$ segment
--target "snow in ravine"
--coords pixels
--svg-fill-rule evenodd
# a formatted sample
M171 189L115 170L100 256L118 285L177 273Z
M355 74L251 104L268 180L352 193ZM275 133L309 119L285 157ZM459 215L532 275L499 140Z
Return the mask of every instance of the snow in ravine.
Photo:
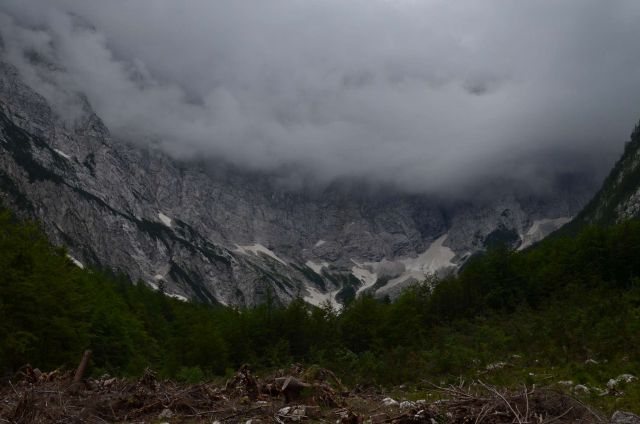
M159 212L158 215L158 217L160 220L165 226L170 227L172 226L172 219L168 216L161 212Z
M439 271L446 268L455 267L455 265L452 261L456 254L448 247L443 245L447 237L447 233L433 242L425 252L414 258L401 259L400 261L405 267L405 272L390 281L385 287L387 289L393 287L410 279L417 281L424 280L427 276L435 274Z
M58 149L54 149L56 148L52 149L59 155L64 158L70 160L72 159L71 156Z
M306 302L315 306L320 306L325 305L328 301L335 310L340 310L342 306L335 298L335 294L338 292L331 292L323 293L311 286L307 286L306 290L310 293L303 298Z
M447 237L446 233L433 242L428 249L416 257L402 258L391 261L384 259L379 262L371 262L359 263L354 260L351 261L356 265L351 270L353 275L360 280L363 284L357 291L358 294L370 288L382 277L386 277L390 278L388 282L376 291L385 292L394 287L406 282L413 281L420 281L443 270L451 269L457 265L452 262L456 254L448 247L443 245Z
M239 253L246 254L253 254L257 256L261 254L265 255L281 263L286 266L289 266L285 261L280 258L272 251L259 243L255 243L252 245L246 245L244 246L240 245L236 245L236 249L234 251Z
M359 280L364 284L358 288L357 293L358 294L373 286L377 280L377 274L368 269L366 265L357 263L356 261L352 260L355 265L351 269L352 274Z
M521 236L522 244L518 247L518 251L524 249L540 241L545 237L565 224L571 221L572 217L561 217L557 218L550 218L538 220L534 220L530 228L525 234Z
M304 264L309 268L312 269L315 273L321 275L322 273L322 269L327 267L330 265L326 262L317 263L312 261L308 261Z

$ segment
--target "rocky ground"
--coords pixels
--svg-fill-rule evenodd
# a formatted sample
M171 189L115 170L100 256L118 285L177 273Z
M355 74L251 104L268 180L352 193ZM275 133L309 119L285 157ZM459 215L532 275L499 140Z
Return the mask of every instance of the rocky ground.
M379 388L347 388L334 373L323 368L294 366L261 379L255 377L248 366L244 366L226 383L183 384L160 380L149 370L138 380L127 380L105 376L74 383L72 373L53 372L44 373L26 366L14 383L10 381L0 389L0 421L10 423L102 423L106 422L165 423L241 423L245 424L307 422L348 424L369 423L575 423L640 423L640 417L619 411L610 419L573 397L551 388L528 387L524 385L518 390L503 390L477 380L447 387L435 385L425 395L425 399L409 400L394 392L396 400Z

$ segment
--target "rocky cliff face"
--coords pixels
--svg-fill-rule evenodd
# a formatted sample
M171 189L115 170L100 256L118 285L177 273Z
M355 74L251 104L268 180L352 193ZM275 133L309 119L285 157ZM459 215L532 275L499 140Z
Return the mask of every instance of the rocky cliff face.
M586 224L595 224L602 225L611 224L626 219L640 217L640 122L631 135L630 140L626 145L622 156L606 179L601 189L578 216L572 226L575 227Z
M315 305L328 300L339 303L364 290L393 295L408 284L431 274L452 271L472 254L499 240L523 247L534 242L578 212L591 193L588 186L565 185L547 197L519 197L505 189L488 203L443 203L427 196L369 190L363 195L355 185L348 188L338 183L313 192L289 191L272 182L267 175L250 174L215 163L202 164L177 162L153 147L143 148L111 137L108 129L85 101L82 114L72 124L64 123L41 95L28 86L13 66L0 62L0 199L21 214L39 219L53 242L68 247L70 255L81 263L114 269L153 286L163 285L169 294L210 302L245 305L261 303L269 293L284 303L299 295Z

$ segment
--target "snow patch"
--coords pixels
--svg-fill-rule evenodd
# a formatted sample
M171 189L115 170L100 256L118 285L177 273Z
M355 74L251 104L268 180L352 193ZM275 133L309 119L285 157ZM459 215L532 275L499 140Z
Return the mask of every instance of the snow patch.
M335 294L332 292L323 293L311 286L306 287L308 293L303 299L308 303L315 306L321 306L325 304L329 301L332 307L337 310L340 310L342 306L339 303L335 298Z
M312 261L307 261L304 265L311 269L317 274L321 275L321 273L322 269L329 266L330 265L326 262L316 263Z
M188 302L188 298L184 296L179 294L171 293L164 291L164 295L184 302ZM159 285L153 282L148 281L144 281L154 290L159 290ZM153 277L155 282L159 282L164 280L163 276L159 274L157 274Z
M161 212L159 212L158 215L158 217L163 224L168 227L171 227L172 225L172 219L166 215Z
M187 298L184 296L178 294L166 293L165 291L165 295L172 298L185 302L188 302L188 298Z
M571 221L572 217L560 217L558 218L550 218L533 221L532 225L524 235L521 235L521 244L518 248L518 250L522 250L540 241L551 233L570 221Z
M83 264L78 260L72 256L71 255L67 255L67 256L78 268L83 269L85 268Z
M445 234L433 242L426 251L414 258L408 258L397 261L404 265L405 271L399 276L390 280L384 288L385 290L389 289L409 280L420 281L425 279L431 275L437 274L438 271L456 266L452 261L456 254L448 247L443 245L448 235Z
M356 295L357 295L371 287L376 283L378 277L376 273L371 271L368 266L364 264L360 264L353 260L352 261L355 265L351 269L352 274L359 280L364 284L357 290Z
M378 291L385 291L407 281L420 281L424 280L428 277L446 269L452 268L458 266L452 261L456 254L448 247L443 245L447 237L447 233L433 242L424 252L413 258L396 259L391 261L384 259L379 262L371 262L359 263L352 259L355 266L351 268L351 273L364 284L357 291L358 294L372 287L381 277L392 277L385 286L378 289Z
M72 158L71 156L58 149L53 148L54 152L58 154L60 156L68 160L71 160Z
M319 240L314 246L315 247L319 247L326 243L327 242L323 240Z
M268 256L286 266L288 266L288 264L277 256L275 253L259 243L254 243L256 244L246 246L236 245L236 249L233 251L238 253L247 254L252 254L258 256L261 254Z

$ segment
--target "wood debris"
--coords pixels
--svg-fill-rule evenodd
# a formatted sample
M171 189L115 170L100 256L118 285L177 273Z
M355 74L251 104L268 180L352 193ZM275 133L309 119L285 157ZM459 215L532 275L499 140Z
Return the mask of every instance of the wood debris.
M46 373L28 366L22 371L19 381L0 388L0 422L21 423L51 423L55 422L84 423L125 422L133 423L152 422L181 423L262 423L325 422L351 424L370 423L374 424L447 423L531 424L580 422L585 423L603 423L608 421L574 398L557 391L524 387L515 391L500 390L481 381L445 387L433 385L436 401L390 401L388 396L378 391L348 390L332 372L316 368L306 370L299 366L262 380L253 375L248 365L243 365L225 385L211 383L187 384L159 380L154 372L148 370L136 381L103 376L97 379L77 378L79 373L55 371Z

